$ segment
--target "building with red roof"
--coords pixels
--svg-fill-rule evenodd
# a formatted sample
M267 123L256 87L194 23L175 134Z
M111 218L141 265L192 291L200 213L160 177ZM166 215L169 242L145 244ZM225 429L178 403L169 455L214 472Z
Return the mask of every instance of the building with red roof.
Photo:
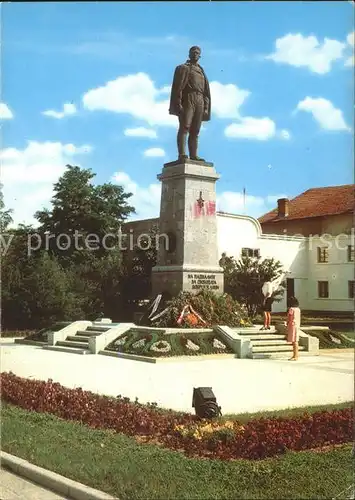
M315 188L307 190L291 200L284 198L277 200L277 207L264 215L258 219L261 225L264 234L279 234L300 235L306 236L313 235L329 234L334 235L351 232L351 228L354 226L355 184Z

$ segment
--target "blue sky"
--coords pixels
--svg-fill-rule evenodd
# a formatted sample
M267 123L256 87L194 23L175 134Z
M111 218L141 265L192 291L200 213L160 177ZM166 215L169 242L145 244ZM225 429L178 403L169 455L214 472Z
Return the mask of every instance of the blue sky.
M217 184L218 209L235 213L244 213L242 191L246 189L247 197L246 214L258 216L273 208L279 196L293 197L311 187L352 183L353 63L353 29L354 3L336 2L245 2L10 3L1 5L2 29L2 87L0 111L2 134L2 180L7 207L13 207L15 222L32 222L32 214L50 201L53 185L69 163L93 169L97 182L117 182L133 193L138 219L159 215L159 187L156 177L164 163L176 159L176 118L168 115L169 88L175 67L186 60L190 45L200 45L202 49L201 63L210 81L212 96L212 120L206 123L200 137L199 155L214 163L221 177Z

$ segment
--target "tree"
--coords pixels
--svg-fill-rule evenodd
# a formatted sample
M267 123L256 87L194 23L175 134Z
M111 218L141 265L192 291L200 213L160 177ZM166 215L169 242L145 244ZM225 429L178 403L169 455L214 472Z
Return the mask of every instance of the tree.
M97 256L106 255L106 238L110 235L117 239L122 223L136 210L126 202L133 194L125 193L123 187L109 183L95 186L90 182L96 175L89 169L82 169L77 166L67 165L67 170L54 186L54 195L51 201L52 208L35 212L35 217L40 223L38 231L42 238L43 242L48 242L47 249L62 259L70 259L73 253L80 249L82 253L76 255L86 259L85 249L90 252L94 249Z
M95 174L88 170L68 165L64 174L54 186L54 193L50 208L36 212L35 216L40 224L38 230L30 226L21 226L9 231L14 238L4 257L2 264L2 303L4 323L7 328L38 328L52 321L73 320L80 318L94 319L101 315L117 318L121 305L123 275L122 270L122 255L118 237L121 225L135 209L127 203L132 194L124 192L123 188L109 183L95 186L91 182ZM94 234L94 246L84 239ZM113 236L110 240L104 239L109 235ZM64 248L60 248L64 241Z
M57 321L72 321L82 318L81 297L74 294L71 287L71 277L69 271L62 268L57 258L44 251L31 255L26 255L26 245L22 234L17 234L4 258L4 263L2 267L2 299L3 327L13 329L29 329L49 326Z
M263 301L262 286L267 281L273 281L281 277L283 273L282 265L280 261L270 258L262 260L261 257L243 257L239 260L235 260L234 257L228 257L224 252L220 261L220 265L224 270L225 292L229 294L236 300L246 306L250 317L254 317L262 305ZM280 287L274 292L272 296L275 301L280 301L284 292L285 284L281 282Z
M72 262L69 268L72 276L72 288L75 294L83 298L82 308L86 319L93 320L100 316L104 316L119 320L123 309L122 302L122 291L124 280L122 261L122 252L117 248L110 251L104 256L97 258L94 252L88 252L86 259L78 264Z
M8 228L8 227L13 221L11 214L13 213L13 209L9 209L5 210L5 206L3 194L3 186L4 185L0 184L0 234L4 233Z
M153 225L146 237L140 237L140 244L135 244L133 250L128 249L123 252L124 266L124 280L122 293L126 306L127 311L131 312L137 308L139 301L151 298L151 293L152 287L151 280L152 268L156 265L157 259L157 246L159 233L159 229L158 225Z

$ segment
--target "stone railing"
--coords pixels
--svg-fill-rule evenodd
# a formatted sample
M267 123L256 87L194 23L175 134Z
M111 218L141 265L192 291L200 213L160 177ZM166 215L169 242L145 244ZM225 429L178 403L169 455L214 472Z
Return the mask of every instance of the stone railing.
M252 348L250 339L243 336L233 329L227 326L223 325L218 325L213 329L221 335L224 340L233 351L240 358L246 358L250 356L252 351Z
M310 335L306 333L301 329L299 329L299 345L305 347L305 351L311 354L319 355L319 339ZM278 333L287 335L287 328L284 322L275 322L275 328Z
M101 351L114 340L121 335L127 332L132 328L136 326L134 323L123 323L113 327L97 336L90 337L88 342L89 346L89 349L92 354L97 354Z
M63 341L70 335L75 335L78 330L85 330L87 327L92 325L91 321L80 320L74 322L58 331L54 332L48 332L48 338L47 345L53 346L59 341Z

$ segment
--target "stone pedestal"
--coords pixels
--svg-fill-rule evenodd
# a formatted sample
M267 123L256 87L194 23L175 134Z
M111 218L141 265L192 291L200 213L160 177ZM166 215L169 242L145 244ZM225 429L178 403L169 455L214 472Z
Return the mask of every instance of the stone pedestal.
M217 293L223 293L224 287L223 270L219 265L220 256L218 251L215 184L219 176L216 172L212 163L200 162L187 159L185 163L175 162L165 164L162 172L158 177L162 184L159 230L160 236L157 264L152 271L152 292L155 297L158 293L167 292L172 295L177 295L181 290L196 292L202 289L207 289Z

